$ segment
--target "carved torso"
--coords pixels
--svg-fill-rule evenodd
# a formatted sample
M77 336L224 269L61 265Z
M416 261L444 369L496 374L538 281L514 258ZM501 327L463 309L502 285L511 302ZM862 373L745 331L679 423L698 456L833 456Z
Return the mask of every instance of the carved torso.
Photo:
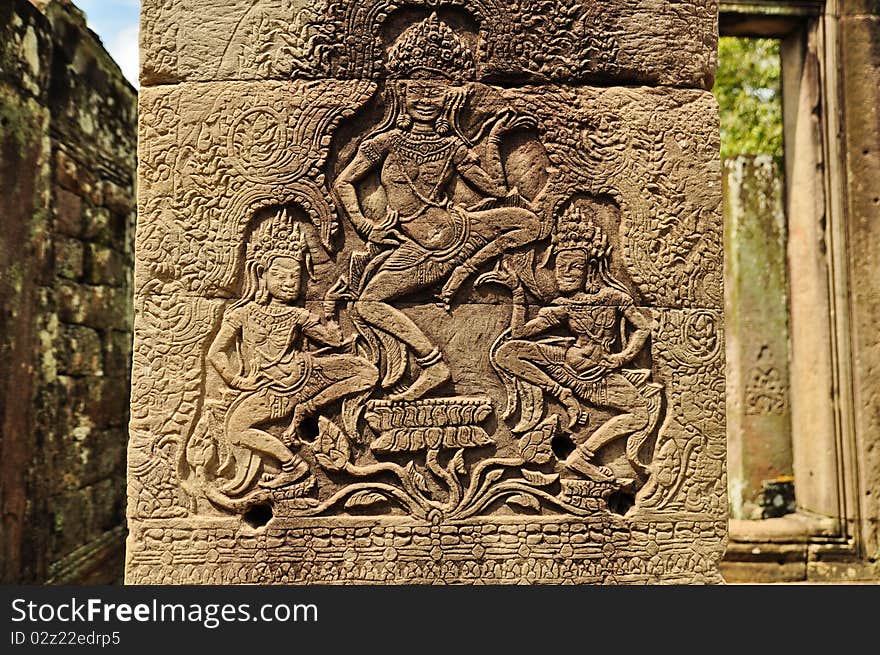
M454 219L446 209L449 200L446 192L454 178L457 161L467 155L467 147L457 137L433 135L427 138L420 138L410 133L396 130L379 138L387 153L381 169L380 179L387 196L388 207L398 212L401 230L415 242L429 249L438 249L448 247L456 239Z
M310 314L300 307L263 305L256 303L250 303L245 306L232 311L230 315L230 322L241 329L240 356L247 375L254 375L261 372L274 379L285 378L298 375L302 369L303 328L310 320Z
M567 327L576 338L567 357L570 363L578 368L599 364L603 355L611 354L618 337L621 312L633 302L627 294L612 288L605 288L595 293L578 293L573 296L560 298L554 301L552 310L559 318L563 318Z

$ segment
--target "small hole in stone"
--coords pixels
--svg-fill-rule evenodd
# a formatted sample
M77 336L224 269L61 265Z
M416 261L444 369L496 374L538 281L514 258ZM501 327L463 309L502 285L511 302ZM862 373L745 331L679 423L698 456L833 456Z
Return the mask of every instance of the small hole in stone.
M623 491L616 491L609 495L608 500L609 509L613 512L620 515L625 515L628 510L635 504L635 498L634 494Z
M250 507L243 516L243 520L250 526L255 529L263 527L273 518L273 512L271 506L267 504L257 504Z
M554 454L559 460L564 460L574 451L575 446L569 436L564 434L553 437L551 443L551 447Z
M319 431L318 421L317 417L309 416L302 420L299 426L299 430L300 438L304 441L313 441L318 437Z

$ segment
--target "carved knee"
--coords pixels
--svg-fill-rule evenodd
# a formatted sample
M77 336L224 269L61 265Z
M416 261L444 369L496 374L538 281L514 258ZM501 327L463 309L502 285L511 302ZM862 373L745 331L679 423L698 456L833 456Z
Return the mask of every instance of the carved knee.
M646 402L642 401L631 409L631 413L634 418L634 422L638 423L637 431L638 430L642 429L648 425L650 418L648 406Z
M520 360L520 353L517 341L507 341L499 347L495 354L495 362L503 369L509 372L515 371Z
M535 232L535 236L536 236L541 225L541 220L537 214L527 209L517 209L518 216L516 221L520 228L527 230L530 232Z
M360 317L368 322L372 322L377 314L377 308L375 307L376 303L380 301L375 298L370 299L358 299L353 305L354 312Z
M240 436L252 427L253 421L252 415L248 412L239 407L232 413L227 422L226 434L229 441L232 445L241 446L241 441Z

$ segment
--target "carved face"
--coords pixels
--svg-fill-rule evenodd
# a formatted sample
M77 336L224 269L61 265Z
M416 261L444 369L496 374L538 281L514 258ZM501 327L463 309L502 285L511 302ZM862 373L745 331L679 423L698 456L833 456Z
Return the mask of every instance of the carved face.
M299 298L301 287L301 264L297 259L287 256L281 256L273 259L264 276L266 287L270 296L282 302L293 302Z
M404 90L404 101L405 111L415 122L428 123L435 123L443 113L448 101L448 97L445 87L442 83L430 81L415 81L407 84Z
M586 253L580 249L574 249L560 251L556 256L555 269L555 276L558 289L563 293L570 293L582 290L587 279L588 265Z

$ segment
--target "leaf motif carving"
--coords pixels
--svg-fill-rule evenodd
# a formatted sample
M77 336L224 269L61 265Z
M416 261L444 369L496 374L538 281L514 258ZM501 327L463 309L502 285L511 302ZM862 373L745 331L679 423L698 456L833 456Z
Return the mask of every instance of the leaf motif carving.
M404 469L408 478L417 489L427 494L430 491L425 476L415 468L414 462L409 462Z
M321 466L329 471L339 471L344 469L349 460L351 452L349 442L345 433L330 420L322 416L319 420L319 435L314 447L315 458Z
M526 509L536 511L540 511L540 502L533 496L525 494L516 494L507 499L507 504L515 509Z
M521 471L523 476L527 481L536 486L546 486L556 482L559 478L559 474L548 474L523 468Z
M459 449L453 457L451 461L452 467L454 471L460 475L466 474L466 468L464 458L464 449Z
M492 484L501 478L504 473L504 469L494 469L487 473L484 482L484 486L488 488Z
M339 470L329 456L319 452L314 452L316 460L320 466L327 470Z
M558 426L558 416L554 414L542 421L532 430L523 435L520 440L520 451L523 458L527 463L543 464L549 462L553 456L551 441Z
M367 490L361 490L351 495L345 503L345 508L349 509L359 507L365 507L387 501L387 497L383 494L378 492Z

